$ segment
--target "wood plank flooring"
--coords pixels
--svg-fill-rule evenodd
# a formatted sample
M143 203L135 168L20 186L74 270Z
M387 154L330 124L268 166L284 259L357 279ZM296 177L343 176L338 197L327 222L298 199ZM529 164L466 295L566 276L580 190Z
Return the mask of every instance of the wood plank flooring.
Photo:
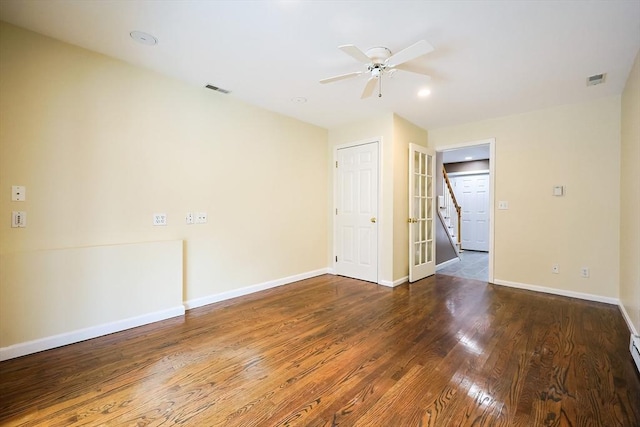
M222 426L640 426L640 379L633 365L628 348L629 330L616 306L516 290L475 281L440 275L392 289L341 277L327 275L193 310L182 317L0 363L0 426L157 426L161 425Z

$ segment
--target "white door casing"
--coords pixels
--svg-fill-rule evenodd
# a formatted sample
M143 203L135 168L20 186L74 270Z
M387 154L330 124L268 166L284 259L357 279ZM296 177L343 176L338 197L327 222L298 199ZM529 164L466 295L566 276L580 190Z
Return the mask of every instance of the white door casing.
M462 208L461 215L462 228L461 239L462 249L468 250L485 251L489 251L489 213L490 209L489 194L489 174L484 173L453 177L454 193Z
M490 138L488 139L463 142L455 144L437 145L434 147L437 152L460 149L488 144L490 148L489 183L489 240L489 276L488 281L492 283L494 282L495 249L494 244L495 222L495 204L496 184L495 173L497 161L496 160L496 138Z
M377 141L359 145L337 149L336 159L336 236L336 251L335 270L336 274L377 283L378 279L378 186L379 168L378 145Z
M436 180L435 173L435 151L415 144L409 144L409 272L409 281L414 282L428 276L435 274L435 211L436 199L435 184Z

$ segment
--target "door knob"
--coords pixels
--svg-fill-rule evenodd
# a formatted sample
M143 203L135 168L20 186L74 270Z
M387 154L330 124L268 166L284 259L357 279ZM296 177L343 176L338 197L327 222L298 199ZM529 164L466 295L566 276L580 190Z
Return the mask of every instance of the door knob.
M377 218L373 217L369 220L373 223L376 223L376 219Z

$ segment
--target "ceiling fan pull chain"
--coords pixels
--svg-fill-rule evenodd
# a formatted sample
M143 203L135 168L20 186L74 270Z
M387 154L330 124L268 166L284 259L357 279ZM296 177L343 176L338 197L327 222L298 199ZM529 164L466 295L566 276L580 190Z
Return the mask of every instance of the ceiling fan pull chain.
M379 98L382 97L381 90L382 75L381 73L378 79L379 81Z

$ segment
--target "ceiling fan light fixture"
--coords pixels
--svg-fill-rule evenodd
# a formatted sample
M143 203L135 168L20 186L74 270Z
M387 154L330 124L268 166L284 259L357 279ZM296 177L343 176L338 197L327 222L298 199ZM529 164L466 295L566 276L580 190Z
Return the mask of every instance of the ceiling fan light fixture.
M366 66L366 71L358 71L331 77L320 80L321 84L333 82L350 78L364 74L370 74L360 99L369 98L373 93L377 82L378 88L378 97L382 97L382 80L384 75L391 77L396 70L396 68L422 75L428 75L422 71L403 67L405 63L427 54L435 49L425 40L421 40L394 54L387 47L373 47L364 52L354 45L350 44L337 47L357 61ZM422 96L426 96L429 94L425 92Z

